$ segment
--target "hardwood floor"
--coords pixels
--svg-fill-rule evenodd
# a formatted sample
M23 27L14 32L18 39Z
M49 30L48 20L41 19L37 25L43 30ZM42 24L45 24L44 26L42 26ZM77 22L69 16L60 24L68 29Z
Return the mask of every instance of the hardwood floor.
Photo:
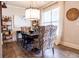
M54 57L55 57L58 58L56 57L67 58L79 58L79 50L78 50L71 48L61 45L55 47L55 52Z
M38 56L31 52L26 51L19 47L16 42L13 42L9 43L5 44L7 45L3 45L3 58L31 58L34 57L32 58L38 57L42 57L40 55Z
M41 57L42 54L39 55L35 55L34 53L23 50L19 47L18 46L16 42L10 42L12 43L8 43L7 46L3 45L3 57L6 58L34 58ZM60 46L55 46L54 51L54 56L51 49L45 50L44 55L45 58L79 58L79 50L77 50L63 46L64 45L58 45Z

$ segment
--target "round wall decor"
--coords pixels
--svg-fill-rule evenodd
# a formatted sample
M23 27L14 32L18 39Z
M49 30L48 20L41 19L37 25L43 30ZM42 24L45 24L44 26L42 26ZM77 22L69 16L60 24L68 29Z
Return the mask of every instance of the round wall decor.
M75 8L72 8L67 11L66 16L68 19L68 20L72 21L76 20L79 16L79 10Z

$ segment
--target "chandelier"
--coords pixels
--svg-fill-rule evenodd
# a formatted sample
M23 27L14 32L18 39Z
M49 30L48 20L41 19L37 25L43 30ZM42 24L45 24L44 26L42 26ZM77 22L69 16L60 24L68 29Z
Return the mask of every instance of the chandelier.
M26 9L25 14L26 19L33 20L39 20L40 18L40 10L35 8L31 7L31 3L30 5L30 8ZM33 4L32 3L32 5L33 5Z

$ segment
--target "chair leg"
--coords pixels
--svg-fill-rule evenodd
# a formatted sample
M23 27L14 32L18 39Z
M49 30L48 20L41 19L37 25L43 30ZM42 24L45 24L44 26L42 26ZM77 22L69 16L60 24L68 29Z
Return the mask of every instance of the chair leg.
M53 56L54 54L54 48L52 48Z

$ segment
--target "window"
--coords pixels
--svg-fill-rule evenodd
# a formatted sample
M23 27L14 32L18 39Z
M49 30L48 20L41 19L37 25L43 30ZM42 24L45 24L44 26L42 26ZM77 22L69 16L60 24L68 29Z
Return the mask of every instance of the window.
M58 25L59 17L59 7L56 8L52 9L51 9L47 11L45 11L42 15L42 25L45 26L49 25L53 25L57 26Z
M45 26L52 24L51 23L51 10L44 12L42 16L42 25Z
M26 20L25 17L19 16L15 16L14 19L14 26L17 27L27 27L31 26L30 20Z
M50 10L46 12L44 14L44 22L51 22L51 10Z
M56 26L58 25L59 17L59 6L58 8L52 9L52 24Z
M58 34L59 30L59 19L60 7L55 7L57 8L51 8L50 10L43 12L42 17L42 26L54 25L54 28L57 28L56 34Z

